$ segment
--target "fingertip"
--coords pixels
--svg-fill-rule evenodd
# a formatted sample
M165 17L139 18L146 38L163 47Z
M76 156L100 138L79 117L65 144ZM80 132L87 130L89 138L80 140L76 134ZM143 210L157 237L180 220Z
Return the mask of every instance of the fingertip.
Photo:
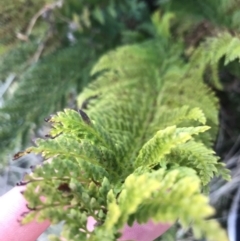
M45 230L49 227L50 223L49 221L45 221L41 223L35 221L25 225L21 224L22 215L30 210L26 207L27 203L24 198L22 193L26 187L21 186L17 186L19 187L15 187L8 192L2 196L0 198L0 237L1 241L17 241L21 240L28 241L35 241L41 234Z

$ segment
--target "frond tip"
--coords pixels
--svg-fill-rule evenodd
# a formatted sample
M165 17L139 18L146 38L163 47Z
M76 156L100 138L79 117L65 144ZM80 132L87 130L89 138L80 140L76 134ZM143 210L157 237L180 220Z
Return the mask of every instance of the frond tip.
M163 130L159 131L144 145L140 151L140 153L136 159L135 163L135 167L139 167L141 165L154 167L153 166L160 163L161 167L164 164L160 162L163 158L163 157L170 153L173 148L190 140L194 134L196 135L209 129L209 127L207 126L184 128L178 128L175 126L170 126Z

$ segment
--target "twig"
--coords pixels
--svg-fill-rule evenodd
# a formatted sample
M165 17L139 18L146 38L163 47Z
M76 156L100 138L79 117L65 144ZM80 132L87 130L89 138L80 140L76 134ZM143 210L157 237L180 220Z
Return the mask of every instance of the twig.
M33 56L30 60L29 62L37 63L36 62L38 61L42 54L47 42L52 35L52 32L51 27L47 32L47 33L44 39L39 45L36 51Z
M225 158L226 160L231 159L229 158L235 154L239 153L240 152L236 150L239 149L240 141L240 134L237 139L234 143L233 147L232 147Z
M49 11L51 11L57 7L61 7L63 3L63 0L60 0L54 3L46 5L35 14L32 18L28 26L25 34L19 33L17 34L17 38L19 38L21 40L27 41L30 34L31 34L32 30L36 23L39 17L40 17L45 13Z
M212 201L210 201L212 205L214 205L218 202L221 197L226 196L230 193L237 187L238 187L240 182L239 177L238 178L234 178L232 181L227 183L221 187L217 190L210 194L210 200Z

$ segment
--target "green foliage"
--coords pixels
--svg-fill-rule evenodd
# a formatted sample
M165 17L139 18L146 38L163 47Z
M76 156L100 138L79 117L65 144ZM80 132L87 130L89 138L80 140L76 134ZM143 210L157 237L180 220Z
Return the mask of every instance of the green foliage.
M209 38L204 42L201 45L194 53L191 57L191 63L199 67L199 71L204 71L207 65L209 65L210 74L209 78L215 88L222 89L221 83L219 82L218 75L218 68L220 60L224 57L224 65L228 65L228 64L236 59L239 59L240 55L239 47L240 41L239 37L233 36L228 32L224 32L215 37Z
M67 109L51 117L48 122L52 125L48 138L36 140L36 146L29 148L18 157L30 152L43 155L45 163L35 169L34 173L25 177L25 181L29 182L25 194L33 211L25 217L24 223L36 218L40 220L51 219L52 223L65 222L62 235L68 240L115 240L122 234L118 233L126 222L130 225L135 221L145 222L150 218L156 222L174 222L178 219L185 228L191 223L195 237L205 236L211 240L227 240L226 236L215 220L205 221L214 211L208 204L208 198L200 191L205 191L212 177L218 175L228 179L230 175L212 149L218 130L218 101L213 92L205 81L215 88L221 89L218 73L222 63L228 65L239 58L239 37L228 30L238 31L239 8L236 1L231 0L211 1L158 1L162 10L154 13L151 19L142 2L138 1L90 1L86 4L79 1L65 1L61 9L53 9L51 13L58 33L47 40L47 45L37 62L33 61L36 56L34 46L45 38L44 34L50 25L47 19L45 24L39 24L29 37L32 44L25 43L17 45L1 56L1 79L5 79L12 71L16 73L16 82L13 97L10 91L5 94L5 102L0 112L2 124L0 130L1 148L7 151L26 144L30 130L34 131L42 124L41 120L50 113L69 105L76 107L75 103L76 95L92 78L93 80L80 94L77 99L79 112ZM188 39L191 31L203 21L210 22L210 33ZM87 230L86 225L88 216L94 217L98 225L92 233ZM16 53L22 53L23 59L12 58ZM8 69L9 63L14 63L12 69ZM51 240L60 240L56 236ZM68 24L72 24L74 28L70 28ZM70 35L73 39L66 38Z
M79 112L67 109L52 116L49 120L52 126L49 139L36 141L36 147L28 148L26 152L41 153L46 161L43 166L37 167L33 174L26 177L25 181L29 182L25 195L34 210L24 218L25 223L37 216L40 221L49 217L54 224L64 220L65 224L62 234L68 240L86 239L90 235L89 240L116 240L119 231L127 221L130 226L135 219L140 223L145 222L150 218L157 222L174 222L177 218L184 227L192 223L194 233L197 238L205 234L210 240L227 240L226 236L215 220L208 221L208 226L204 219L213 214L213 210L208 204L208 200L201 192L213 175L222 175L227 179L229 174L210 149L216 134L217 118L217 100L203 81L203 76L199 74L195 75L193 70L196 66L184 62L181 57L185 47L180 43L175 43L170 39L167 45L166 36L158 35L156 39L144 43L121 47L103 56L91 71L95 79L79 96L78 103L83 108ZM89 216L95 217L99 225L91 234L86 228L86 221ZM198 85L198 91L194 91L194 85ZM206 124L211 126L213 130L206 132L209 128ZM47 198L42 201L40 194ZM172 47L168 48L170 41ZM68 211L64 211L65 206Z
M217 1L213 0L184 0L180 1L176 0L165 1L159 0L159 2L163 8L172 11L177 15L177 19L181 19L181 25L185 26L185 28L187 24L189 26L195 24L200 21L206 21L206 20L210 22L216 26L226 27L231 30L239 30L240 11L239 4L239 0L221 0Z
M54 1L46 0L28 0L18 1L10 0L8 1L1 1L0 4L0 37L1 35L0 42L0 46L5 45L12 45L16 41L17 35L23 31L25 31L28 24L31 19L35 13L39 11L45 4L53 2Z
M197 127L180 128L176 128L176 126L171 126L163 130L158 131L154 136L154 137L147 142L142 148L135 162L135 166L138 167L143 165L152 166L158 164L161 159L165 156L170 153L173 148L190 140L194 134L198 134L201 132L205 132L208 128L207 126ZM161 167L165 163L160 163Z
M89 72L93 65L104 52L124 43L137 42L142 41L151 36L150 15L144 3L136 1L90 1L84 2L72 0L68 1L41 1L27 0L21 1L17 4L13 1L3 0L0 5L0 22L1 26L0 35L0 87L7 83L9 75L13 73L14 79L3 93L2 103L0 110L0 159L4 161L8 155L17 149L22 149L29 145L29 139L39 135L38 130L43 124L43 119L52 113L67 107L76 107L76 96L89 81Z
M193 220L199 220L195 222L195 231L196 236L200 236L199 234L203 230L205 231L210 240L217 240L216 233L212 232L216 227L216 223L211 221L207 224L212 227L207 229L205 221L200 221L203 217L213 213L213 209L205 204L209 201L199 193L199 179L191 169L185 168L178 168L167 172L163 169L149 173L135 176L134 174L130 175L125 181L124 187L118 199L118 205L112 202L115 207L110 209L110 204L108 214L114 216L114 213L122 213L118 217L118 221L111 220L111 227L109 224L109 220L106 220L106 229L110 230L116 222L122 226L128 220L128 216L132 214L131 220L135 219L140 223L147 222L150 218L154 221L164 221L168 222L180 218L180 222L186 227ZM224 239L224 231L218 236L220 241ZM193 201L197 206L190 205Z
M93 61L85 59L94 54L94 50L87 52L82 50L83 46L81 44L62 50L60 50L52 56L50 56L36 66L33 66L19 78L20 81L17 87L18 91L14 95L14 97L8 97L7 104L3 106L0 113L2 117L1 122L0 134L2 139L0 146L3 150L12 143L19 143L19 139L15 139L16 134L20 136L22 145L26 145L26 135L40 125L45 117L57 107L59 108L63 105L59 101L59 97L63 103L69 102L69 94L72 90L72 86L80 79L82 78L82 84L86 80L87 72ZM83 61L85 61L86 66L84 71L78 73L79 66L83 65ZM46 105L46 99L52 103L52 105ZM49 64L52 60L58 67ZM82 58L78 58L80 52L82 52ZM32 120L38 120L33 124ZM40 89L41 93L41 96L38 95ZM19 112L19 105L21 106L20 113ZM59 82L59 78L61 78L61 82Z

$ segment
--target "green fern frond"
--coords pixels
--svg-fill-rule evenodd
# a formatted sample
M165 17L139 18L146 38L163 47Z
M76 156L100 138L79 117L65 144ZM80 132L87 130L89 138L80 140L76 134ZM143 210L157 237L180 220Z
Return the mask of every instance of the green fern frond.
M193 120L202 123L200 124L205 124L206 122L206 118L204 114L201 109L197 108L192 108L194 109L189 108L189 106L184 106L177 108L169 110L167 107L168 106L164 106L159 109L159 113L156 113L152 126L159 129L159 127L164 128L170 125L174 125L175 124L179 125L184 122ZM161 114L163 111L164 115Z
M102 57L92 71L96 80L87 87L79 97L79 105L83 107L79 112L71 110L57 113L48 120L51 124L50 139L36 141L37 146L29 148L26 152L41 153L48 162L37 168L33 174L26 177L25 181L29 182L25 195L29 203L30 207L34 207L34 212L26 217L25 222L31 221L37 214L39 221L50 217L54 223L65 219L65 227L62 233L68 240L77 240L80 236L83 240L90 234L90 240L113 240L120 236L119 231L126 222L130 224L135 220L141 223L151 218L155 221L167 221L172 222L179 218L184 225L192 223L196 235L205 234L213 240L213 233L221 230L213 220L206 227L204 219L214 212L207 202L207 198L200 192L202 188L201 184L207 185L212 175L222 173L227 177L213 152L209 151L208 146L211 142L205 142L206 138L213 140L217 124L217 106L215 97L201 80L201 76L197 76L196 80L187 75L190 66L184 63L179 56L182 54L181 45L177 44L170 50L156 40L140 44L119 48ZM100 224L91 234L86 228L86 219L89 215L93 217ZM215 129L211 134L206 134L207 127L205 123ZM221 240L227 240L226 236L220 231ZM193 88L198 83L198 90L194 93ZM39 199L40 192L47 200ZM166 108L174 108L172 113ZM68 212L62 210L67 206ZM76 224L76 219L82 220Z
M163 162L167 163L167 164L178 165L182 166L182 162L184 162L184 165L195 170L200 177L202 181L202 185L207 185L213 177L214 176L220 174L224 175L222 172L221 173L217 167L216 169L216 165L218 165L218 157L214 156L215 152L210 149L209 149L201 143L191 140L191 141L181 144L175 148L173 148L170 154L166 156L163 160Z
M102 228L108 230L112 229L115 223L121 224L118 228L128 221L128 216L132 214L133 215L132 220L137 220L139 223L143 223L149 220L150 218L156 222L172 222L178 218L182 224L186 227L193 221L194 233L199 238L203 229L210 240L227 240L226 234L222 231L217 234L213 233L220 229L215 220L208 221L209 229L204 221L201 221L203 218L213 214L213 209L207 205L208 201L206 197L202 196L199 190L200 184L198 176L191 169L185 168L181 168L168 171L162 169L148 174L136 175L132 174L126 179L123 190L119 196L119 200L117 204L112 198L109 202L109 213L110 217L114 217L113 213L117 211L118 221L113 219L107 219Z
M171 36L170 25L171 27L170 21L175 17L173 13L167 13L162 16L161 16L159 11L156 11L152 16L152 20L153 24L156 29L157 35L166 39L169 39Z
M138 157L136 159L135 163L135 167L144 166L149 166L153 167L158 164L160 163L160 166L166 166L166 163L162 163L162 159L168 154L170 153L173 148L190 140L194 134L198 134L207 130L210 128L206 126L191 128L192 127L186 128L176 128L176 126L170 126L163 130L158 131L142 148L139 153Z
M196 72L204 74L207 66L209 67L210 73L208 73L209 77L208 78L215 88L222 89L222 85L219 81L218 74L218 68L219 62L224 56L224 65L227 65L234 60L239 59L240 55L240 40L238 36L232 36L229 32L224 32L215 37L209 38L204 42L202 43L200 47L196 49L190 59L190 62L193 67L196 66L195 68Z

